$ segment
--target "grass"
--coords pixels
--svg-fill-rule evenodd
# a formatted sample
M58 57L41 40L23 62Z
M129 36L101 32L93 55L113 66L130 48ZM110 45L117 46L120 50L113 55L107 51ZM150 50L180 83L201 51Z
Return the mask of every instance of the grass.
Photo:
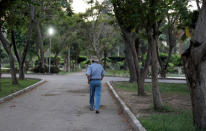
M192 112L184 110L185 111L180 111L172 113L156 114L150 116L144 117L140 117L139 119L142 124L147 130L148 131L206 131L204 130L200 130L196 128L193 124Z
M62 70L57 74L61 75L65 75L76 72L80 72L82 70L78 69L75 69L77 70L72 70L71 72L67 72L63 70Z
M126 70L106 70L105 76L116 76L125 77L129 77L129 72Z
M192 112L191 110L183 109L185 110L175 109L170 106L166 105L165 105L162 111L151 115L150 116L138 117L138 118L143 126L145 127L147 131L206 131L206 130L201 130L197 128L193 125L193 121ZM189 94L189 90L186 84L173 84L159 83L159 86L161 93L170 93L182 95L187 94ZM122 82L116 82L118 83L114 83L114 87L119 88L126 91L133 92L137 92L137 87L136 83ZM145 91L147 92L151 92L152 90L152 88L151 83L145 83ZM151 111L153 108L154 107L151 107Z
M1 89L0 94L0 98L4 97L12 93L16 92L25 88L29 86L34 84L35 83L39 81L39 80L28 79L24 80L18 80L19 84L17 85L12 85L11 79L6 79L8 78L4 79L5 78L1 79L0 78Z
M185 77L184 73L183 75L182 73L180 76L177 74L171 74L169 73L165 76L170 77Z
M173 84L163 83L159 83L160 92L163 93L169 93L184 94L188 94L189 92L189 90L186 84ZM117 82L119 83L114 83L114 84L116 88L120 88L126 91L133 92L137 92L137 85L136 83L122 82ZM151 83L145 83L144 88L146 92L150 92L152 91L152 87Z
M128 70L106 70L106 74L104 75L108 76L112 76L125 77L129 77L130 75ZM180 76L177 74L171 74L169 73L165 76L170 77L185 77L184 73L183 75L182 73Z

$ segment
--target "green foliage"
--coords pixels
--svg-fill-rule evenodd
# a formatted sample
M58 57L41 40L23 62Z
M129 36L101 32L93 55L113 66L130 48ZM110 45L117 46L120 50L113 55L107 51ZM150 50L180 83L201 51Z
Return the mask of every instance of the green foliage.
M166 62L168 56L168 53L159 53L160 58L163 63L167 63Z
M173 60L171 60L175 67L176 66L183 66L182 63L181 56L177 54L173 54L175 55L172 55L171 59Z
M78 60L77 58L77 63L80 63L88 60L87 56L79 56Z
M117 56L111 56L113 57L108 57L110 62L115 63L119 62L123 62L125 59L125 57Z
M90 61L87 56L79 56L78 60L77 58L77 63L80 63L81 68L86 68L86 65L90 64Z
M172 54L169 65L169 66L173 67L174 66L178 67L176 66L182 66L182 62L181 57L179 54ZM160 58L164 64L166 62L168 55L168 53L160 53Z
M135 0L113 0L111 1L114 7L114 9L115 15L118 21L119 25L123 27L126 30L130 32L131 31L137 27L137 23L140 23L140 16L139 18L140 13L143 13L140 11L141 9L139 5L139 2ZM143 18L142 21L143 23Z
M29 86L34 84L40 80L25 79L27 80L18 80L18 83L20 84L16 85L12 85L11 79L0 79L1 86L0 97L1 98L6 96L10 94L25 88Z

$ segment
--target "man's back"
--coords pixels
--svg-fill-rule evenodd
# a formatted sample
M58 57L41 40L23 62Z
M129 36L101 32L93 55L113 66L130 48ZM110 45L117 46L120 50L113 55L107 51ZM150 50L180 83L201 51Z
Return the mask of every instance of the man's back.
M102 66L103 65L101 65L97 63L94 63L90 65L87 70L86 74L90 76L91 79L101 79L102 77L103 74L104 76L104 70Z

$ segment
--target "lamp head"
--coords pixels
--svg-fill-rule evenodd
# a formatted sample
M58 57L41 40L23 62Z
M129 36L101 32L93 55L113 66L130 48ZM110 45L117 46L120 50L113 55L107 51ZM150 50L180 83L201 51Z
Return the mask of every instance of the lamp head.
M51 26L48 30L48 33L51 37L54 33L54 30Z

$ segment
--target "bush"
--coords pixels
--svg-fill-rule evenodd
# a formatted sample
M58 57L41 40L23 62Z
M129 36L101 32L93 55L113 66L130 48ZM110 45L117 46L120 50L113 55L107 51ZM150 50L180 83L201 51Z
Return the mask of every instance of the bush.
M47 66L43 66L45 67L43 68L38 65L39 66L34 67L31 71L35 73L43 73L48 72L48 67Z
M125 57L115 56L111 57L108 57L112 63L121 62L125 60Z
M49 71L48 67L45 65L44 68L42 68L39 66L34 67L32 70L32 72L37 73L48 73ZM57 66L53 66L53 64L50 69L50 72L53 73L59 73L60 71L60 70Z
M56 63L55 58L54 56L49 57L52 59L50 59L51 61L51 65L57 64L55 63L55 61ZM35 66L39 66L40 62L39 58L38 60L37 58L34 62ZM60 59L61 58L57 57L58 61L60 61Z
M159 53L161 61L164 63L166 62L168 55L167 53ZM170 60L171 60L171 59L170 58Z
M51 73L59 73L60 71L60 69L56 66L51 66L51 71L50 69Z
M1 73L10 73L10 68L1 68ZM19 69L15 68L15 71L18 72L19 72Z
M87 56L79 56L79 59L78 57L77 62L78 64L88 60Z
M176 66L183 66L181 58L181 56L177 54L173 54L175 55L172 55L171 59L172 63Z
M10 68L2 68L1 71L1 73L10 73Z

